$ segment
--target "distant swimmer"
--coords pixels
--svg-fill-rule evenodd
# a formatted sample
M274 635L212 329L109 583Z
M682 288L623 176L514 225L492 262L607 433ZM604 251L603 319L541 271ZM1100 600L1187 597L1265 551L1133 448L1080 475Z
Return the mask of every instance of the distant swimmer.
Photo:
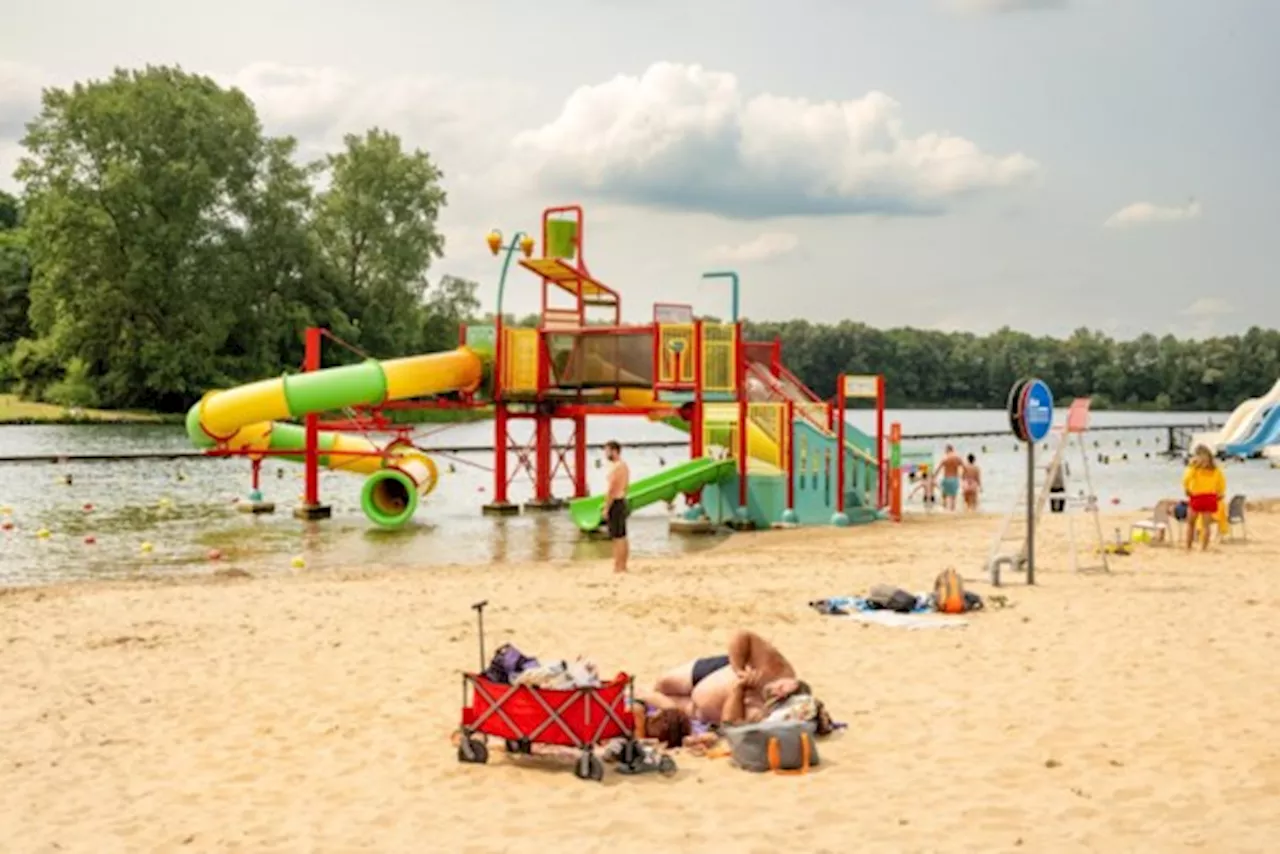
M955 510L960 487L960 478L965 466L964 460L957 454L953 445L948 444L945 448L945 452L943 458L938 465L943 507L948 510Z

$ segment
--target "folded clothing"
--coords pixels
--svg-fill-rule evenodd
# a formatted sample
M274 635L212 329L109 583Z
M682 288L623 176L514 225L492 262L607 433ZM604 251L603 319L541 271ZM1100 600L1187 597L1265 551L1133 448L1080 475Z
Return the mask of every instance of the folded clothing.
M556 690L571 690L577 688L589 688L600 687L601 683L596 665L587 659L579 658L573 661L563 660L537 665L524 670L514 676L511 684Z

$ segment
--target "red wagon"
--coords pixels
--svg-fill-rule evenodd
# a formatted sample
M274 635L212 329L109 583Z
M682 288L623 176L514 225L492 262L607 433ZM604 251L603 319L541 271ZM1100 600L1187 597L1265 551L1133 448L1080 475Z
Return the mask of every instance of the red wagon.
M508 754L530 754L534 744L573 747L581 751L574 770L581 780L603 780L604 766L593 748L610 740L622 740L619 769L635 773L646 763L646 753L636 738L631 708L634 698L631 677L621 672L605 685L561 690L506 684L491 679L481 673L463 673L463 703L458 758L463 763L485 763L488 759L487 735L503 739ZM480 627L481 668L484 667L483 609L488 602L474 604ZM660 756L655 770L672 775L677 767L669 756Z

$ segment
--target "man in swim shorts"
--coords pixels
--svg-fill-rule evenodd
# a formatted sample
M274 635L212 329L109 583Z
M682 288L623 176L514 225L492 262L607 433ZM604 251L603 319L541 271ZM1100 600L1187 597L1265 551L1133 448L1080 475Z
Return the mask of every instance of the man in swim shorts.
M797 679L795 669L774 646L752 631L737 631L730 639L728 653L695 659L674 668L658 680L652 692L639 697L654 708L676 709L707 724L758 722L767 718L787 716L790 709L804 707L822 735L830 731L831 723L821 703L812 697L812 692L807 684Z
M952 511L956 510L957 499L960 489L960 477L964 469L964 461L956 452L953 445L947 444L944 455L938 466L937 473L940 479L943 507Z
M611 440L605 444L605 454L612 467L608 475L606 497L604 509L604 519L612 544L615 572L626 572L629 554L629 544L627 538L627 521L628 515L627 492L629 488L629 467L621 458L621 447L617 441Z

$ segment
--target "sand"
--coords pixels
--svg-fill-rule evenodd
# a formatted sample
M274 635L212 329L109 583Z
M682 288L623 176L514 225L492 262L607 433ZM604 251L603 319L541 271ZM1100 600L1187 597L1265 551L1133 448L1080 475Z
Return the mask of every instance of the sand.
M1149 547L1116 561L1111 577L1081 576L1067 570L1060 519L1052 519L1041 547L1040 585L1004 587L1010 607L976 615L963 630L908 631L819 616L805 605L811 598L858 593L877 580L922 589L949 563L976 577L996 522L989 518L921 518L895 525L738 535L694 557L639 561L630 577L615 578L603 562L263 576L189 583L89 584L0 595L0 836L4 852L132 852L849 851L1270 851L1280 822L1280 657L1280 514L1255 514L1246 544L1222 545L1207 554ZM752 776L724 760L682 756L676 778L607 776L602 784L582 782L556 759L508 760L497 745L489 766L459 765L449 739L460 714L460 672L478 662L472 602L489 599L489 649L508 638L544 657L588 654L607 672L625 668L646 682L667 665L720 649L733 628L752 627L776 641L850 729L822 744L823 768L804 777Z

